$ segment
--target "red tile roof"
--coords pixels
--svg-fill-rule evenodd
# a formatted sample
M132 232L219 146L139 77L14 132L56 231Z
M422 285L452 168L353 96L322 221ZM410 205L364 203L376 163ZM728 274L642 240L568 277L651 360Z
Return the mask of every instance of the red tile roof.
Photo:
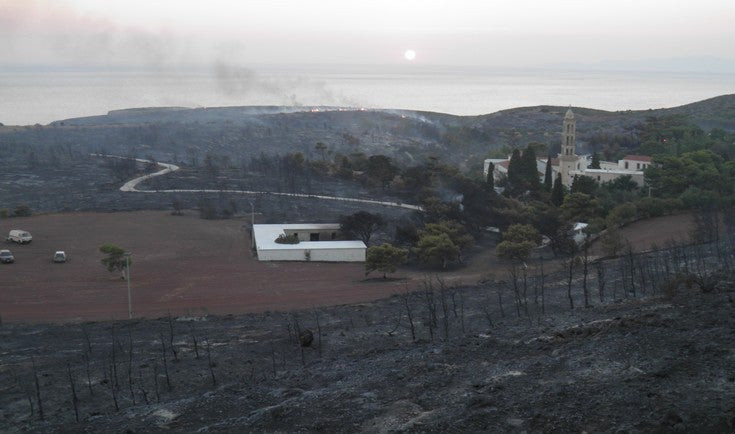
M627 155L622 159L625 160L638 161L650 163L652 160L650 156L639 155L635 155L631 154L632 155Z
M507 169L509 166L510 161L508 160L503 161L498 163L497 164Z

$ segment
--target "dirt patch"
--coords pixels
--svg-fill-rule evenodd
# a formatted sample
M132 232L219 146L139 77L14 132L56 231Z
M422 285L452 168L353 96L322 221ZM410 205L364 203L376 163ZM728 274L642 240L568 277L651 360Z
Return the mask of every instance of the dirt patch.
M665 247L669 242L682 243L686 243L690 238L690 234L694 227L694 216L690 213L682 213L678 214L665 216L642 220L633 223L626 226L619 231L623 239L632 245L633 250L637 252L651 250L657 247L660 248ZM599 242L592 243L591 252L594 255L599 255L603 253Z
M163 210L115 213L72 213L0 221L0 234L18 226L33 233L34 241L26 246L8 245L16 257L16 264L1 266L0 314L4 321L57 321L98 320L127 318L127 286L120 274L108 272L100 263L102 256L98 249L104 243L114 243L132 252L131 283L134 316L149 316L217 313L224 314L310 307L372 300L402 290L405 286L399 281L379 281L363 282L365 265L344 263L307 263L259 262L251 252L246 219L203 220L193 215L173 216ZM55 250L65 250L71 259L65 264L53 264L52 255Z

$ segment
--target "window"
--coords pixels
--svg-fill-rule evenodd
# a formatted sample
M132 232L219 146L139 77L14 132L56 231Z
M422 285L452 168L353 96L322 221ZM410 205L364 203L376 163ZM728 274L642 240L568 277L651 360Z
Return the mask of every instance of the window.
M629 167L629 163L627 162L625 162L625 169L628 169Z
M310 241L319 241L320 237L319 238L319 233L310 233Z
M640 163L636 163L637 168L639 171L640 167Z

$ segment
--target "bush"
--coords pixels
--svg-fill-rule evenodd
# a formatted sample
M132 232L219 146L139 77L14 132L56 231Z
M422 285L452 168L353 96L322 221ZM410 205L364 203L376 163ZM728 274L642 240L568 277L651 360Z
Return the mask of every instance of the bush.
M276 239L275 242L279 244L298 244L299 242L298 236L295 234L288 235L284 234L280 234ZM308 257L307 260L309 259Z
M0 210L0 219L5 219L9 217L9 213L8 209L3 208L1 209Z
M635 205L631 203L626 203L617 206L611 210L607 217L608 226L621 226L631 221L635 218L637 213L637 209Z
M689 186L680 196L681 200L686 207L689 208L703 207L718 202L719 197L717 193L700 189L694 186Z
M19 217L27 217L32 215L31 210L29 206L24 204L17 206L14 212L14 216Z
M683 208L683 204L681 200L672 198L666 199L648 197L640 199L635 203L639 217L646 218L656 217L671 213L676 210Z

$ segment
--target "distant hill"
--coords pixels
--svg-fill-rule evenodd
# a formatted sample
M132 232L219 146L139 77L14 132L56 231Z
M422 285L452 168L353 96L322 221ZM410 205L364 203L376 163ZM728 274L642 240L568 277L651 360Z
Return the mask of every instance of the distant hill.
M68 146L81 151L133 154L189 163L201 162L207 154L222 156L233 162L244 161L260 154L282 154L301 151L307 158L320 158L314 147L317 142L325 142L331 155L357 153L388 155L400 162L410 164L434 156L472 169L492 151L507 146L522 146L531 141L546 143L554 151L558 144L562 118L568 107L554 106L522 107L479 116L463 116L405 110L365 110L335 107L294 107L256 106L246 107L186 108L182 107L140 108L112 111L105 115L59 120L46 126L0 127L0 146ZM682 106L664 109L614 112L572 106L577 120L579 146L583 149L588 145L598 146L606 141L635 142L637 128L648 116L685 115L704 129L719 128L735 132L735 95L726 95Z

